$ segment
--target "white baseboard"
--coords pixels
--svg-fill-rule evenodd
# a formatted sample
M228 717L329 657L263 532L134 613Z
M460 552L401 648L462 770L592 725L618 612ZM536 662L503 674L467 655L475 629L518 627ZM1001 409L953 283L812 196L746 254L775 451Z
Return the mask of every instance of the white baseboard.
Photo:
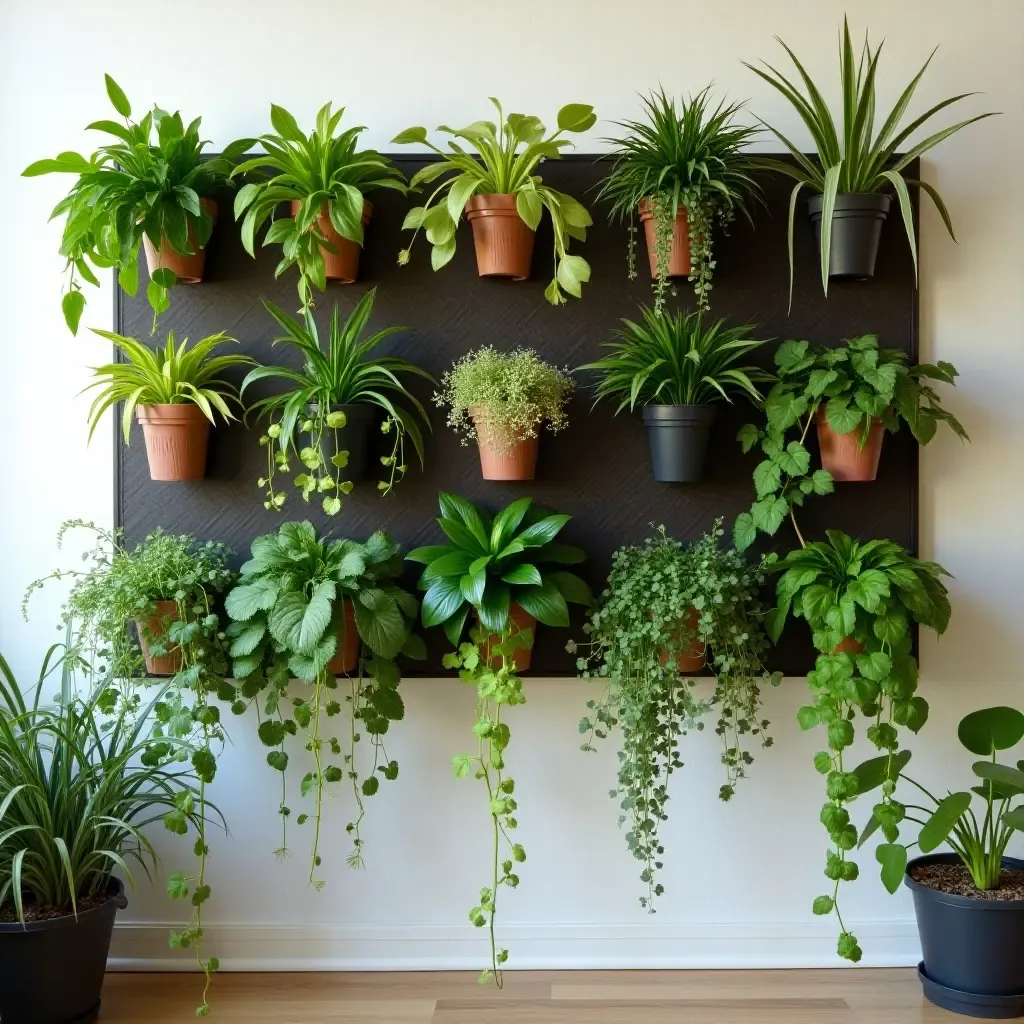
M836 956L833 920L789 923L753 922L615 925L502 925L498 940L511 951L508 969L715 969L822 968L848 965ZM488 953L485 933L466 926L434 926L219 924L206 928L203 954L219 956L224 971L365 971L480 970ZM156 923L123 923L116 927L109 966L114 971L190 971L196 966L189 951L171 951L167 945L168 925ZM889 967L917 965L921 952L913 919L849 922L865 951L861 966Z

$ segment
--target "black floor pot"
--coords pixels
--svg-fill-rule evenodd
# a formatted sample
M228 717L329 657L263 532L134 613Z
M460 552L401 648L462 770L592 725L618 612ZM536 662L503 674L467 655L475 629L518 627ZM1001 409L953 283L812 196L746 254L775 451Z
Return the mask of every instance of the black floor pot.
M347 419L346 426L338 431L338 445L341 450L346 450L350 453L348 463L343 473L346 478L354 483L359 483L367 479L371 472L378 417L378 407L362 404L331 405L331 412L340 411L345 413ZM323 440L324 458L328 459L334 454L333 439L333 432L327 430Z
M947 1010L976 1017L1006 1019L1024 1016L1024 900L975 899L946 893L923 885L913 879L909 873L915 865L960 863L954 854L939 854L917 858L908 865L904 883L912 890L923 955L919 970L925 995L930 1001ZM1024 870L1024 861L1004 856L1002 866Z
M80 912L77 919L71 916L26 923L25 927L16 923L0 923L0 1020L5 1024L84 1024L98 1019L101 991L116 913L127 906L123 884L116 880L111 883L111 896L104 904Z
M657 482L674 483L695 483L702 479L711 424L717 412L715 405L648 405L643 408L643 421L648 435L653 472Z
M829 278L852 280L864 280L873 277L882 228L890 207L891 197L883 194L839 194L836 199L832 220L829 269ZM808 211L820 244L822 213L822 195L809 198Z

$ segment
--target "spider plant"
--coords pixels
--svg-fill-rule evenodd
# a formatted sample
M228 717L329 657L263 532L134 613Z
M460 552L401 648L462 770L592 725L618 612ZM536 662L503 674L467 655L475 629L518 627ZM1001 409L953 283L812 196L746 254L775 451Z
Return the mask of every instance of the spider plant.
M340 447L347 416L338 406L366 406L384 411L381 431L394 437L391 454L381 458L387 478L378 482L379 489L387 495L406 472L404 441L408 435L422 467L425 453L420 423L430 429L429 417L420 401L408 390L401 378L410 374L437 383L430 374L404 358L372 354L387 337L402 331L403 327L388 327L366 338L362 336L373 307L376 288L363 295L352 314L343 322L335 305L325 345L310 310L306 309L302 323L268 301L263 304L285 333L272 342L292 347L304 358L301 371L278 365L258 366L249 372L242 384L241 393L258 380L279 379L289 384L289 390L254 401L249 410L272 420L260 443L267 448L268 473L259 483L267 488L265 507L280 509L286 500L285 492L274 489L275 470L290 471L289 458L294 454L309 472L301 473L293 480L307 502L313 492L324 494L323 508L331 516L341 511L341 496L350 492L353 483L340 472L348 466L349 453ZM296 434L309 434L309 444L300 445ZM325 452L324 441L331 439L333 451Z
M917 276L917 248L908 186L918 186L933 201L951 237L955 240L951 219L939 192L927 182L904 177L903 171L916 159L965 126L994 114L989 112L966 119L933 133L900 155L900 147L938 112L973 94L960 94L939 102L902 128L905 114L918 85L933 58L935 49L901 94L876 133L876 75L882 44L872 48L866 35L859 57L854 52L848 22L845 17L839 55L842 110L840 130L820 91L787 43L778 40L793 62L807 93L766 62L765 69L745 64L792 103L810 133L818 155L811 158L777 129L762 121L792 154L795 164L764 160L765 164L796 180L789 203L788 238L791 304L793 276L793 236L796 201L804 186L823 195L820 248L822 283L826 295L828 287L833 209L838 194L876 194L892 190L897 196Z
M687 212L690 239L691 275L700 308L708 309L713 271L713 229L715 222L724 227L734 220L737 210L750 219L749 201L760 197L760 187L750 175L760 162L742 151L761 130L734 123L744 104L721 101L714 107L710 85L679 105L661 89L641 98L647 120L615 122L628 133L622 137L603 140L615 145L615 161L598 195L609 202L611 218L630 223L628 262L630 279L636 278L636 238L634 220L638 206L645 200L650 206L655 225L656 253L655 310L660 313L668 285L670 248L674 222L681 207Z
M326 287L326 271L323 250L336 251L325 237L318 220L324 207L334 229L342 237L362 246L364 195L376 188L391 188L404 193L407 188L403 174L386 157L373 150L358 150L357 145L365 126L352 127L336 134L346 108L332 112L332 103L326 103L317 114L315 130L307 136L290 113L280 106L271 104L271 121L275 134L265 134L257 140L267 152L238 164L232 175L259 174L262 180L245 184L236 195L234 209L236 220L242 218L241 241L250 255L254 255L255 235L269 218L272 222L262 244L282 244L283 256L276 269L275 278L294 264L300 271L299 294L304 310L311 304L312 284L322 293ZM294 216L274 219L278 204L291 201L300 203Z

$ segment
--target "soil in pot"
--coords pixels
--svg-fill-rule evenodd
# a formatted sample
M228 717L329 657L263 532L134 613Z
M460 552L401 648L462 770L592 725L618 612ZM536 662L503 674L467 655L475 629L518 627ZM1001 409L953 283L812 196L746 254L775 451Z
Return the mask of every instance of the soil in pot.
M342 600L343 616L343 622L339 627L336 654L328 663L326 667L329 672L335 674L346 674L355 671L358 665L360 646L360 638L358 633L354 615L354 608L351 598Z
M883 194L843 194L837 195L832 220L829 265L829 279L864 280L873 277L882 228L890 207L891 197ZM823 196L817 195L808 200L809 215L817 235L820 247Z
M329 412L342 411L346 416L346 426L337 430L338 448L349 452L348 464L342 472L344 477L356 484L370 477L375 434L379 413L377 407L363 404L331 405ZM321 455L328 461L335 453L333 441L335 431L329 427L324 433ZM310 412L316 412L315 407L310 407Z
M680 675L691 675L695 672L700 672L704 667L707 651L703 640L695 636L690 646L680 653L675 663ZM700 618L696 608L691 608L684 619L680 622L678 636L697 632L697 626ZM668 651L662 651L659 659L662 665L668 664Z
M168 653L164 655L151 655L149 637L157 638L163 636L165 621L175 621L178 616L178 607L176 602L172 600L155 601L155 610L151 615L134 619L148 675L173 676L182 668L182 652L179 646L168 647Z
M518 214L515 195L484 194L471 196L465 207L466 217L472 226L479 277L510 277L517 281L526 280L530 274L535 234Z
M346 284L352 284L358 279L360 259L362 248L359 244L340 235L334 227L329 215L327 203L322 208L317 220L319 230L334 251L321 246L321 251L324 258L326 279ZM364 199L361 222L365 232L371 218L373 209L372 203ZM291 203L291 213L294 218L302 202L294 199Z
M691 273L691 256L688 214L685 205L680 204L673 224L668 261L668 277L688 277ZM656 222L648 200L644 199L639 205L639 213L644 229L649 260L651 279L658 278L656 236Z
M483 479L494 481L528 481L534 479L539 448L539 433L533 437L520 440L511 440L493 421L485 407L474 407L469 410L476 430Z
M151 479L155 481L186 481L202 479L205 473L210 424L200 408L192 402L174 404L160 404L137 406L136 417L142 428L146 447Z
M536 634L537 620L526 612L517 603L511 602L509 610L509 617L514 626L513 633L529 629L533 637L529 647L517 647L513 653L511 660L516 672L521 672L529 669L532 661L532 649ZM493 646L499 644L501 640L500 636L492 634L480 645L481 652L485 658L489 658L489 666L494 669L500 668L502 664L502 658L500 654L490 656L490 651ZM478 622L478 614L474 612Z
M174 272L178 283L191 284L202 283L205 267L206 250L198 245L194 228L194 220L189 216L189 244L193 251L192 255L177 253L170 244L166 235L162 239L160 250L156 249L148 236L144 236L144 244L150 276L158 269L165 268ZM216 222L218 210L217 202L200 197L200 204Z
M670 483L695 483L702 479L706 457L710 428L717 411L715 405L648 405L643 408L643 421L648 435L652 468L656 481Z
M868 482L876 480L885 431L882 421L876 419L872 424L868 439L864 447L860 447L861 427L845 434L839 434L828 423L824 407L819 406L816 416L816 424L822 467L831 473L834 480L840 482Z

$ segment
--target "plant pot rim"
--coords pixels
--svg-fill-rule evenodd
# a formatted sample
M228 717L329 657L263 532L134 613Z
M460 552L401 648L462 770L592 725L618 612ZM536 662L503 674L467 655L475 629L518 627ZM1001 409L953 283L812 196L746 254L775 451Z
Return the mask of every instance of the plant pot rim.
M654 214L650 207L650 197L645 196L637 203L637 209L641 220L653 219ZM680 201L677 208L676 214L674 219L688 218L688 208L685 202Z
M1024 913L1024 899L1010 900L1002 900L967 897L949 893L925 885L915 880L910 873L911 869L916 866L932 864L962 864L960 858L953 853L923 855L908 862L904 875L904 884L914 892L915 898L919 895L937 902L969 910L986 911L1004 911ZM1024 860L1003 855L1001 862L1002 866L1024 871Z
M128 904L123 881L111 875L108 884L109 897L105 902L80 912L76 918L72 912L65 915L27 922L23 925L18 922L0 922L0 935L7 935L19 932L32 932L49 931L61 928L72 927L100 915L106 911L112 902L119 909L125 909Z
M874 193L838 193L835 200L836 209L845 208L849 205L855 205L866 210L887 212L891 206L892 196L887 193L878 192ZM807 203L811 214L819 213L823 204L824 197L822 193L816 193L808 198Z
M374 203L363 196L362 219L367 222L372 215L374 207ZM296 204L301 204L308 196L301 199L294 199L290 200L290 210L294 212ZM330 200L324 200L321 207L321 212L320 216L324 216L323 209Z
M680 404L651 403L644 406L642 412L644 423L668 421L673 422L689 422L705 420L709 421L717 415L718 403Z
M186 401L178 403L163 403L141 404L136 407L136 419L140 422L161 422L202 420L207 422L205 415L198 405L190 401Z

